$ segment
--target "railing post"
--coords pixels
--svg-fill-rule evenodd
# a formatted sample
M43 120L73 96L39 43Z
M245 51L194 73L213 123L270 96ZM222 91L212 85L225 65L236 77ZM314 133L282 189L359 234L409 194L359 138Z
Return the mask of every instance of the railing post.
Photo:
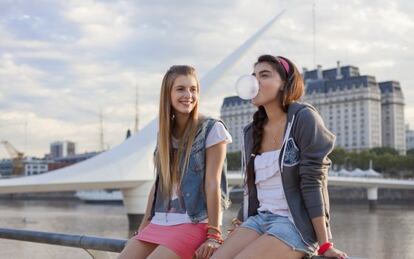
M136 231L145 213L148 197L152 186L154 181L147 181L138 186L134 188L122 189L123 198L124 206L126 207L129 225L129 231Z
M377 206L378 198L378 188L376 187L368 187L367 190L367 194L369 206L369 210L376 210Z

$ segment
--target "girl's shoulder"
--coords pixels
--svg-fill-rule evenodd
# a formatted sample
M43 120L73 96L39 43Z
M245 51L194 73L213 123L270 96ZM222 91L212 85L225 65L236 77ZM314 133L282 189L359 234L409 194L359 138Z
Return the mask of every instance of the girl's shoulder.
M251 122L249 123L243 127L243 133L245 134L251 130L252 130L253 126L253 122Z
M224 124L222 125L226 126L224 122L220 119L214 118L209 116L201 115L199 117L199 124L202 125L210 126L214 126L214 124L218 122Z
M296 123L307 124L313 124L317 123L318 124L322 123L323 125L323 120L321 115L319 112L315 107L310 104L305 103L299 110L298 110L295 117L296 117Z

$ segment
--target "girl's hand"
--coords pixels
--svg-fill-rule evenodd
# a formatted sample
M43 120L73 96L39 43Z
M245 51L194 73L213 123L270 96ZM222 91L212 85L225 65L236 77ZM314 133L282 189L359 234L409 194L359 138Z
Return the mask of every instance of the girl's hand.
M337 258L344 259L348 256L347 255L346 253L334 248L335 247L332 247L328 249L323 255L323 256L328 257L332 257Z
M228 236L229 236L233 233L235 229L239 227L242 223L241 221L236 218L233 218L232 223L231 221L232 227L227 230Z
M210 258L215 251L219 248L220 244L211 240L206 240L197 250L195 253L196 258L199 259L206 259Z

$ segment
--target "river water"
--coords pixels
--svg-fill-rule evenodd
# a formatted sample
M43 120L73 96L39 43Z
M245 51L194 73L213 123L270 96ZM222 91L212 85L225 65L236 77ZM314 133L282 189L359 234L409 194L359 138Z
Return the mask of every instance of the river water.
M353 256L367 258L389 259L394 258L403 259L414 258L414 205L382 205L374 212L369 211L367 205L343 204L332 204L332 227L335 246ZM79 201L38 201L34 200L26 201L16 201L0 200L0 227L65 233L90 235L117 238L127 238L130 234L128 230L128 224L125 209L122 205L114 204L86 204ZM25 259L72 258L91 258L86 251L81 249L0 239L0 258ZM229 222L237 210L236 205L225 213L225 223ZM116 254L108 252L108 258L116 258Z

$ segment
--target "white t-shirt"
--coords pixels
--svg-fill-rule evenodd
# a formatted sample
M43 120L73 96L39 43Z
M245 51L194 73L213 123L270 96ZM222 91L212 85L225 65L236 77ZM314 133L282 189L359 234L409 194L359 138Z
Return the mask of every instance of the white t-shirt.
M256 156L254 162L255 174L256 178L255 181L257 190L257 194L260 206L259 205L258 211L267 211L283 216L288 217L293 223L293 219L290 212L286 199L283 188L280 170L279 163L280 150L274 150L272 151L264 152L261 154Z
M175 225L187 223L192 223L192 222L187 213L173 213L169 212L165 213L161 212L155 212L155 216L151 219L151 223L161 225ZM205 147L206 149L219 143L225 141L226 145L227 144L232 142L232 138L230 134L226 129L224 125L220 122L216 122L213 126L208 135L207 135ZM178 199L177 192L177 186L175 186L171 200L175 200ZM172 140L172 144L174 148L178 148L178 140L174 138ZM222 215L219 216L220 220L219 224L222 225ZM199 223L208 223L208 219L206 219Z

